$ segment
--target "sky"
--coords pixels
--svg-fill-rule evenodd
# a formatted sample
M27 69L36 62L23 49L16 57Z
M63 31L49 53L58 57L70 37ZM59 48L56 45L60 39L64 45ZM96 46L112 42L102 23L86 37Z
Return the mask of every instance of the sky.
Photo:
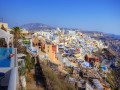
M94 31L99 31L113 34L120 35L120 0L0 0L0 18L4 17L3 18L3 21L8 23L9 25L9 27L17 26L29 23L43 23L51 26L58 27L62 27L79 28L83 30Z

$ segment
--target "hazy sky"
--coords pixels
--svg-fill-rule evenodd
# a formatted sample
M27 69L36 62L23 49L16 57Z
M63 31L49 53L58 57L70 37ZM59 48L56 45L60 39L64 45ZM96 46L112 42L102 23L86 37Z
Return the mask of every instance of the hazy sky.
M0 17L2 17L4 18L4 22L6 22L8 23L10 27L18 25L26 24L27 23L38 22L46 24L53 26L63 27L67 27L80 28L84 30L100 31L110 33L116 34L120 35L120 0L0 0Z

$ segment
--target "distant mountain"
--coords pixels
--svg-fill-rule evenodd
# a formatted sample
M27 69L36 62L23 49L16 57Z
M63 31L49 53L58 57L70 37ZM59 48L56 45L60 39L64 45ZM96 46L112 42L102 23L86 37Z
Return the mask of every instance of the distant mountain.
M55 28L48 25L41 23L29 23L27 24L22 25L19 27L26 29L30 31L36 31L46 29L51 29Z
M56 27L54 27L41 23L29 23L27 24L21 25L20 27L30 31L36 31L45 30L49 30L56 29ZM68 28L60 27L61 30L64 30L62 29L67 30L77 30L83 32L81 33L90 34L99 33L100 35L100 33L107 37L110 37L114 39L120 39L120 35L108 34L103 33L98 31L91 31L83 30L75 28Z
M107 38L108 36L108 38L119 39L120 41L120 35L110 34L109 33L105 33L98 31L86 31L88 30L84 31L86 30L80 32L87 34L92 34L93 35L95 33L99 34L103 34L103 36Z
M108 35L112 38L116 39L120 39L120 35L109 34L111 35Z
M40 23L30 23L22 25L20 27L30 31L35 31L44 30L48 30L46 29L50 30L55 29L58 27L53 27L46 24ZM71 28L59 27L62 31L63 29L66 30L79 30L76 28Z

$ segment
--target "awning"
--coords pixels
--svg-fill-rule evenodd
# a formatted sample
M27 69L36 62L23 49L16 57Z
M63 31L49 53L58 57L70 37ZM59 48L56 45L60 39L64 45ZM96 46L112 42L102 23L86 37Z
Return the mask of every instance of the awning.
M10 34L11 33L7 31L7 32L1 29L0 30L0 38L4 38L7 44L8 45L9 45L9 42L12 41L13 43L13 36L14 35ZM10 46L8 46L8 47L9 47Z

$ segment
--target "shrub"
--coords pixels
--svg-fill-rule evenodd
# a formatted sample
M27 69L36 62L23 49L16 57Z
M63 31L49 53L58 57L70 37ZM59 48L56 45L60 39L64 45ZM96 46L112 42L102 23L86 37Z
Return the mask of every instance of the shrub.
M29 52L25 58L25 65L26 69L30 72L31 68L32 70L31 61L30 55Z
M49 90L75 90L74 86L70 85L69 84L64 82L64 79L59 79L57 74L50 68L45 65L47 64L42 62L42 65L41 63L42 67L44 76L45 75L48 87Z

